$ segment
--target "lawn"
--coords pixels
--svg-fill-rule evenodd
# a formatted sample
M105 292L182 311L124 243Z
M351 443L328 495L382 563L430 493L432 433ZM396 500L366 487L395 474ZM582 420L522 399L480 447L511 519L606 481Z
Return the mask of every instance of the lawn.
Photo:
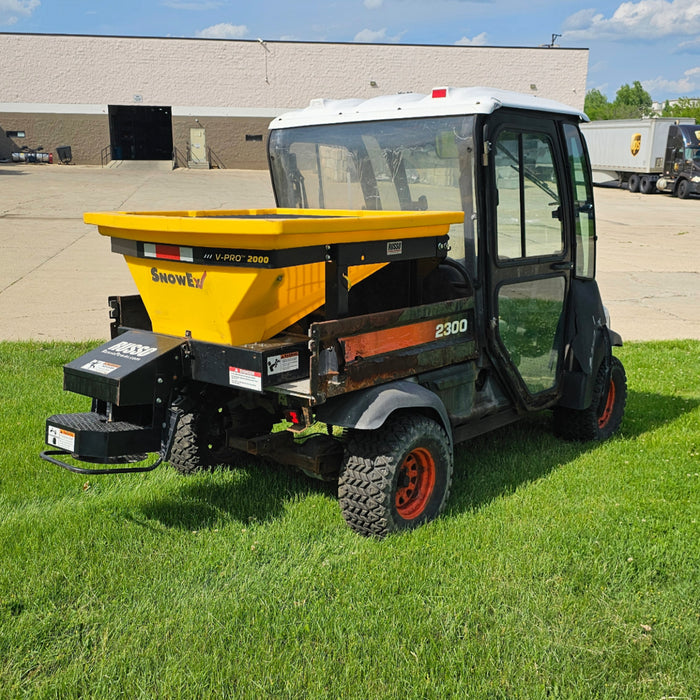
M65 698L435 698L516 699L561 698L700 699L700 341L630 344L618 352L628 372L629 403L621 432L605 444L562 443L551 435L545 413L457 448L453 493L444 516L425 527L380 541L359 537L343 523L332 487L286 469L244 462L239 468L184 478L165 466L149 474L81 477L39 460L46 415L90 408L88 399L61 392L61 366L88 348L81 344L0 343L0 697Z

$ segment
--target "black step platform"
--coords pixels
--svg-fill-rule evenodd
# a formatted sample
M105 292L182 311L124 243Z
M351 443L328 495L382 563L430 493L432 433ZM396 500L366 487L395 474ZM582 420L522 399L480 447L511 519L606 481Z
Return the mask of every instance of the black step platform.
M108 421L98 413L75 413L54 415L48 418L46 424L46 444L74 455L76 458L107 462L113 458L149 452L159 452L161 445L161 429L150 426L143 426L124 421Z

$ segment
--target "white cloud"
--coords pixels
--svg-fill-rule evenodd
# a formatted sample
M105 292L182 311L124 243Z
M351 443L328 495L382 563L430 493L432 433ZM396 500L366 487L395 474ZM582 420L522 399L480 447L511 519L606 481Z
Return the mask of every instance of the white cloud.
M455 42L455 45L466 46L483 46L487 45L487 35L485 31L471 38L471 39L465 36Z
M0 0L0 25L13 25L20 19L30 17L34 10L41 5L40 0Z
M364 3L363 3L366 8L371 10L380 8L383 4L383 0L364 0Z
M682 42L678 44L677 50L673 51L673 53L688 53L695 54L700 53L700 38L696 38L688 41Z
M682 96L691 96L700 90L700 66L689 69L683 73L683 77L677 80L671 80L661 77L653 79L641 81L643 86L646 91L651 93L658 92L670 93Z
M377 30L363 29L354 36L354 41L360 43L395 43L399 42L401 38L401 34L391 37L387 37L387 28Z
M621 3L612 15L608 18L592 9L584 9L570 16L563 24L563 37L568 40L614 39L658 39L665 36L680 35L695 35L700 33L700 3L696 0L640 0Z
M203 38L226 39L239 39L245 37L248 33L248 28L244 25L234 25L230 23L220 23L196 32L196 36Z

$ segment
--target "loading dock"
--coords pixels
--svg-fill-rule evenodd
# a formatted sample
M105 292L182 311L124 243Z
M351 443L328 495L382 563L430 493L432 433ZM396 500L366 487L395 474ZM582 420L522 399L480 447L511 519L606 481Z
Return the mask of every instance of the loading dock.
M109 105L108 109L109 119L111 155L113 160L171 160L173 156L173 139L171 106L151 106Z

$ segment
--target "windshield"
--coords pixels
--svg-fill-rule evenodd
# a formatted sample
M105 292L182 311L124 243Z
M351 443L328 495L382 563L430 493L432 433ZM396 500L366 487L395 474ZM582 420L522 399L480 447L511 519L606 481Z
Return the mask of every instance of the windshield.
M474 116L461 116L325 125L273 130L270 137L270 161L274 189L279 207L366 210L436 210L465 212L465 222L450 229L450 257L460 261L467 259L472 268L475 254L473 229L475 221L473 143Z

